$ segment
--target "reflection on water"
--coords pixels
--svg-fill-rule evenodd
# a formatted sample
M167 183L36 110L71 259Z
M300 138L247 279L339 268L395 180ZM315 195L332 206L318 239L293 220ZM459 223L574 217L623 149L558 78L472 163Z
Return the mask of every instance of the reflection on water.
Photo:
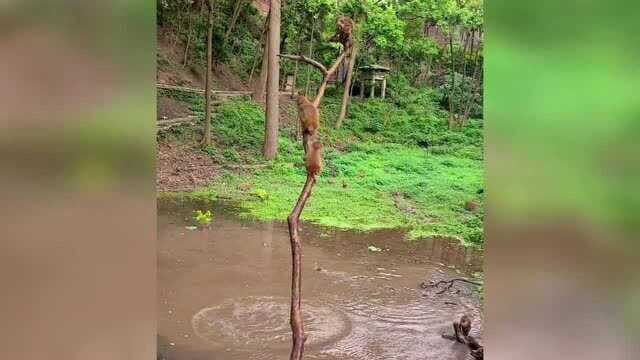
M479 270L482 260L475 250L462 248L453 242L434 240L411 243L403 241L403 234L395 231L360 233L330 230L303 224L301 231L303 243L303 307L305 330L308 335L305 359L465 359L467 352L464 347L441 338L440 334L450 327L452 319L464 312L474 314L478 323L474 327L481 330L477 299L453 295L425 296L417 284L426 279L458 276ZM266 359L287 358L290 344L289 303L291 257L287 229L284 224L241 221L229 214L225 208L216 208L214 220L209 229L192 231L185 228L189 224L193 205L160 203L158 225L159 359ZM370 244L385 250L379 253L372 253L366 249Z

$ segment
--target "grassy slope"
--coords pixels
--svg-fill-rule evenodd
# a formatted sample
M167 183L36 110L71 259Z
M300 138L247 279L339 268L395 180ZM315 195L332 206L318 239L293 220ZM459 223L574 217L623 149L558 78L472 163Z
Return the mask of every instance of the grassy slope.
M482 124L478 121L471 121L463 131L452 132L447 129L445 116L434 106L433 95L426 91L416 91L409 94L398 94L399 102L374 100L354 101L344 128L336 131L332 127L339 105L338 100L330 97L325 100L322 110L325 167L312 197L302 216L304 220L327 226L364 230L398 227L406 227L410 238L433 236L453 237L465 243L478 245L482 243L483 198L477 191L483 188ZM210 198L221 196L239 201L244 215L266 220L285 219L297 199L305 178L302 147L293 138L294 129L285 127L281 131L279 154L275 163L241 175L229 172L208 187L197 192L194 196ZM205 150L219 162L235 164L259 162L263 138L264 115L259 107L249 102L240 101L221 105L212 123L216 146ZM464 203L470 199L477 203L479 208L473 212L465 210ZM198 98L182 98L192 102L194 110L203 109Z

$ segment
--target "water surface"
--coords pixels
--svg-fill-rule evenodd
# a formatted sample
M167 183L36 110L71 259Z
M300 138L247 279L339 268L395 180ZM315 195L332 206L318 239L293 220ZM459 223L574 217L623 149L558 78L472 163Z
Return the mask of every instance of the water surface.
M406 242L402 232L384 231L365 233L339 231L303 224L300 231L303 244L303 310L305 330L308 335L304 359L376 360L399 359L467 359L466 347L441 338L440 334L450 328L452 320L462 313L474 315L476 335L482 329L478 301L471 293L471 289L460 286L461 294L453 292L440 295L420 289L419 285L423 280L457 277L480 270L482 260L478 252L445 240ZM232 360L287 359L291 342L289 315L291 256L286 224L243 221L234 216L232 208L214 207L215 218L209 229L189 230L185 227L192 224L191 213L195 208L203 210L212 206L160 201L158 215L158 358L175 360L216 359ZM367 249L370 244L384 250L373 253Z

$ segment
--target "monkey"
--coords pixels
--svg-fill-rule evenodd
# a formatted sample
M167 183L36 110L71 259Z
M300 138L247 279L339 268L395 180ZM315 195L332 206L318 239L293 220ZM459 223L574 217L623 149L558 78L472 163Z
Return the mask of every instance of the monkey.
M320 142L316 142L312 143L307 152L305 162L308 175L313 176L317 175L322 169L322 150L323 146Z
M453 326L456 339L460 342L464 343L463 338L468 336L471 329L471 319L466 315L462 315L459 322L454 321Z
M344 47L345 51L350 49L353 41L352 37L352 33L355 25L354 21L350 18L345 16L341 16L337 21L337 31L335 35L328 41L332 42L341 43Z
M303 134L314 135L319 128L319 112L317 108L306 97L302 95L298 95L297 99L299 118L300 123L302 128Z
M469 348L471 356L478 360L483 360L483 347L476 339L469 335L471 328L471 318L466 315L462 315L459 321L454 321L453 325L454 331L454 335L442 334L442 337L451 340L459 342L466 345Z

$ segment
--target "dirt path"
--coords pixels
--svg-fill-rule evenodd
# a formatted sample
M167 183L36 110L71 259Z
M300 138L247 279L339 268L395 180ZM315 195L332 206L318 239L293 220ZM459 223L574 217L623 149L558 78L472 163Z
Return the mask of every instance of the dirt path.
M158 192L169 192L192 191L199 187L205 186L213 180L217 176L218 171L214 163L210 157L203 153L194 146L190 146L164 140L159 140L157 147L157 165L156 188Z

